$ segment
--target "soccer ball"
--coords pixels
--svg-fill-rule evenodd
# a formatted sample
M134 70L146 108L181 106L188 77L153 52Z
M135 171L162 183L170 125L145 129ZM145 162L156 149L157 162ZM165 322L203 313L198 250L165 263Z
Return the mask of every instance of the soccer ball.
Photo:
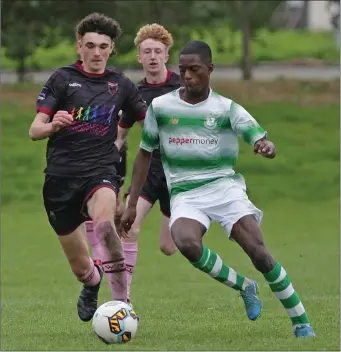
M119 301L110 301L100 306L96 311L93 318L92 324L94 331L99 339L106 344L117 344L126 343L135 337L137 331L139 319L131 307L126 303Z

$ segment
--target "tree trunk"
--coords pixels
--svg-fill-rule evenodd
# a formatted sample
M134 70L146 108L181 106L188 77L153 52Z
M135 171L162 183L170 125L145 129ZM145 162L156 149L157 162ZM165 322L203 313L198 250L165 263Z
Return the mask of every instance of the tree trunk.
M161 19L162 15L162 11L161 8L162 4L159 4L157 1L153 0L152 1L151 3L152 7L152 12L151 17L153 18L153 22L156 23L162 23Z
M26 68L25 57L21 57L19 60L18 64L17 69L18 82L21 83L25 82L26 76Z
M241 2L241 6L242 34L242 43L243 48L242 57L242 62L241 62L243 78L244 80L248 80L252 79L252 37L250 20L249 11L249 5L247 0Z

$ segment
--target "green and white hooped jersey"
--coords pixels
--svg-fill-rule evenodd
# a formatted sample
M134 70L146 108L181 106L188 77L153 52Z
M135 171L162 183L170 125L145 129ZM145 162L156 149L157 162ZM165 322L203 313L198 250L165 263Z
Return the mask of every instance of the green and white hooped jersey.
M233 176L235 173L233 169L238 157L238 136L242 137L246 142L252 145L266 134L255 119L242 107L231 100L216 93L211 90L208 98L204 101L194 105L184 102L179 96L179 88L165 95L155 98L149 106L145 120L140 147L145 150L151 152L160 146L162 162L171 196L203 185L222 177Z

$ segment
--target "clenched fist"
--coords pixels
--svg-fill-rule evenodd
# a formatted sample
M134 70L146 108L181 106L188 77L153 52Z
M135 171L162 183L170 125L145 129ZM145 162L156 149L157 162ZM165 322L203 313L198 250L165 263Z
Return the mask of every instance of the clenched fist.
M73 119L72 115L67 112L68 111L58 110L53 117L52 122L52 128L54 132L58 132L61 128L71 125L73 123Z
M254 146L254 153L256 154L260 154L265 157L268 158L272 159L273 158L276 156L276 149L273 143L272 142L265 139L260 139L262 140L257 141Z

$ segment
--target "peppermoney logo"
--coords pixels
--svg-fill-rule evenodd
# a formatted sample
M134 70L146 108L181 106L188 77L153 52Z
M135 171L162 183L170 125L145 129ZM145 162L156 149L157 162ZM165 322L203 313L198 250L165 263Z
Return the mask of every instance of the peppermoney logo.
M218 143L218 139L212 138L195 138L173 137L169 137L169 144L183 145L183 144L202 145L217 145Z

